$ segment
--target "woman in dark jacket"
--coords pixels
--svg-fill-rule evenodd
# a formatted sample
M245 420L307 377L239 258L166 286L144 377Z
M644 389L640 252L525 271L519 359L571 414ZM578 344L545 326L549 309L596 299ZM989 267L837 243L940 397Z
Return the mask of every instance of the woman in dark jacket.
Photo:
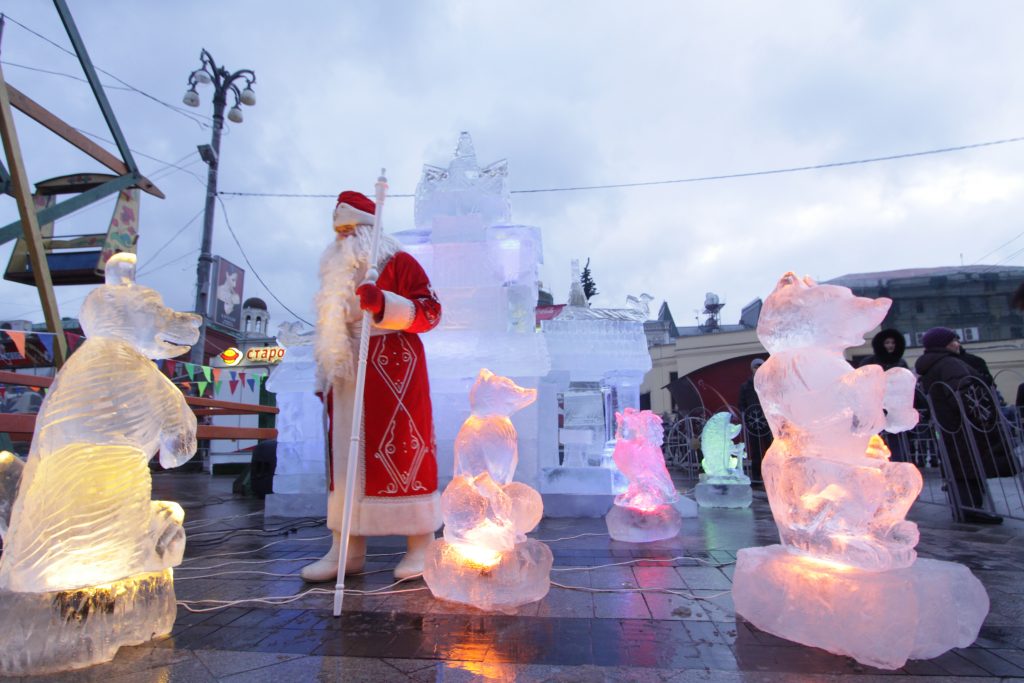
M1006 476L1013 472L986 472L990 469L1004 469L1000 463L1008 461L1004 452L996 452L999 443L988 449L991 439L984 438L975 425L965 425L958 396L963 397L965 391L983 388L984 378L959 357L959 339L951 329L939 327L928 330L921 339L926 351L914 364L923 392L931 398L934 411L933 419L939 424L939 431L948 455L952 472L947 473L947 480L952 478L961 508L960 515L965 521L980 523L1002 523L1001 517L980 511L984 506L984 477L989 476ZM980 450L981 472L971 455L970 444L967 430L974 426L975 442Z
M894 367L909 368L903 357L906 347L906 342L902 333L894 329L884 329L874 336L871 342L874 354L865 358L859 363L858 367L874 364L879 365L886 371Z

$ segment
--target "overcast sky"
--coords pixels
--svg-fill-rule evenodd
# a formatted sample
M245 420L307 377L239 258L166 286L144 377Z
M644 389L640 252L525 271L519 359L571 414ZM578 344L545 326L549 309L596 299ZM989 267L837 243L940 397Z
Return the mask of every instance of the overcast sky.
M413 193L424 163L447 166L461 130L470 131L482 166L507 157L513 190L658 181L840 162L1024 136L1023 3L990 1L622 2L583 1L149 2L67 0L94 64L148 94L177 108L203 47L230 70L250 68L257 73L257 106L244 109L245 123L227 123L221 151L221 191L334 194L345 188L369 192L380 167L385 166L394 193ZM853 272L964 264L1024 264L1024 142L937 155L829 169L692 183L513 195L513 221L541 227L544 243L543 283L560 303L568 293L570 260L590 258L600 306L621 307L627 294L648 293L670 304L678 324L691 324L709 290L724 299L723 322L736 323L743 304L768 294L786 269L826 279ZM140 167L168 197L142 197L139 277L179 310L192 308L207 173L195 147L210 141L211 89L206 87L190 117L130 90L108 88L108 96ZM226 197L226 211L252 266L248 266L217 211L213 251L247 270L245 295L267 300L273 328L292 317L253 276L256 270L276 297L300 316L312 320L318 256L331 237L332 199ZM110 138L85 83L25 67L82 76L76 59L8 20L0 46L6 80L79 129ZM103 168L18 113L16 122L30 181ZM43 0L6 0L8 17L70 48L54 7ZM43 320L34 288L1 281L0 319ZM113 207L112 197L57 223L57 234L104 231ZM413 200L389 199L384 221L388 232L412 228ZM89 287L59 287L60 314L74 317ZM0 198L3 225L18 218L13 199ZM0 265L6 265L13 243L0 246Z

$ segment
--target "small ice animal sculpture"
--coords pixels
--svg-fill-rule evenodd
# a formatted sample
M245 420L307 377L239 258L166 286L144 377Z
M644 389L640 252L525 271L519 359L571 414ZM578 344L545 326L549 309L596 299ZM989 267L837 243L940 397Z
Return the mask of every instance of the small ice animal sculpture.
M692 501L681 499L666 468L661 446L663 442L663 426L660 418L651 411L628 408L615 414L617 426L616 441L613 458L616 465L629 482L625 492L617 496L606 517L609 534L615 540L635 542L648 542L673 537L678 534L681 527L681 514L673 504L682 500L694 507ZM696 516L695 508L686 516Z
M775 439L762 464L768 498L783 544L739 550L732 589L736 612L763 631L853 658L878 668L897 669L909 659L931 658L974 641L990 606L986 590L967 568L955 563L916 558L917 526L903 518L922 487L922 476L911 463L892 462L878 431L901 432L914 426L919 418L913 407L914 375L902 368L883 371L877 364L853 370L843 356L844 349L862 344L865 334L882 322L891 300L856 297L845 287L819 284L787 272L762 306L757 336L771 356L755 375L755 386Z
M517 461L517 435L509 416L536 400L536 390L518 386L511 380L482 368L470 393L471 414L460 429L455 442L454 478L442 495L442 513L445 523L443 539L435 540L428 551L423 579L436 597L477 606L482 609L513 610L520 605L542 599L549 589L549 573L554 558L545 544L526 538L526 534L535 528L544 513L540 494L527 485L512 481Z
M667 470L661 446L663 442L663 427L661 419L651 411L628 408L615 414L617 428L616 441L613 457L615 464L628 480L628 489L616 497L615 504L643 511L651 511L660 506L674 502L680 497Z
M171 630L176 612L171 567L180 563L184 549L183 511L176 502L152 501L149 460L159 448L161 465L168 468L182 464L195 454L197 422L179 389L149 359L173 358L185 352L198 339L199 316L165 308L158 292L134 283L135 255L124 253L111 257L106 266L106 283L93 290L82 305L80 321L87 338L58 373L39 411L30 452L19 482L0 566L0 674L40 673L80 667L111 659L121 645L137 644Z
M702 458L701 465L707 478L712 479L726 478L733 479L746 479L742 472L742 460L745 455L745 447L743 443L734 443L735 439L742 430L742 426L731 422L731 413L723 411L715 414L706 422L701 433L701 446Z
M701 465L704 471L694 489L694 496L701 507L736 508L748 508L752 501L752 494L749 477L744 474L742 468L742 461L745 454L745 447L743 443L736 444L734 440L742 430L742 426L731 422L732 414L724 411L715 414L706 422L701 433L701 451L703 455Z
M775 439L762 464L766 489L783 544L819 557L877 571L908 566L914 562L919 534L916 525L904 517L922 488L922 477L914 464L888 461L889 452L876 436L881 429L894 433L913 428L919 417L913 406L915 378L907 369L895 368L885 371L875 364L853 370L843 355L845 348L863 344L864 334L880 324L892 301L855 297L847 287L819 284L788 273L766 301L758 325L758 337L771 356L755 375L755 387Z

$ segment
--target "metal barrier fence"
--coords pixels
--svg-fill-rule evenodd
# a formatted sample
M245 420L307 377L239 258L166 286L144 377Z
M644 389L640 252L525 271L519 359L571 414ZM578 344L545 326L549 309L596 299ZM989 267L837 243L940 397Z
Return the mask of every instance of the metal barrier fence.
M979 379L971 377L955 386L939 382L932 385L925 398L938 448L942 478L955 519L968 522L975 515L998 515L1024 519L1024 485L1022 462L1024 451L1019 413L1015 407L1004 409L992 388Z
M955 519L963 521L966 513L992 514L1024 519L1024 427L1019 409L1002 407L994 391L982 382L974 379L955 389L943 384L934 384L927 396L919 391L916 405L921 416L918 426L907 432L881 435L891 451L891 460L913 462L922 473L924 485L918 500L925 503L949 506ZM700 439L704 424L712 416L707 410L698 409L680 417L665 427L664 452L667 466L689 479L696 479L700 471ZM770 429L760 407L744 411L730 408L734 421L741 422L746 454L744 469L754 482L760 481L760 462L772 441Z

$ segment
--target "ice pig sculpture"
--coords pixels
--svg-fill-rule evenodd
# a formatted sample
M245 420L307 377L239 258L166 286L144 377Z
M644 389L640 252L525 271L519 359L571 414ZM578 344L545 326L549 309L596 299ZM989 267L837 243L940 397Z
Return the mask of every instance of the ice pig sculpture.
M615 498L614 503L605 518L610 537L618 541L637 542L651 542L676 536L681 528L681 514L674 505L680 498L666 468L661 446L663 439L662 419L649 410L640 411L628 407L624 411L616 413L616 443L613 455L615 464L628 480L627 490ZM686 502L694 508L688 516L696 516L696 507L687 498Z
M822 285L787 272L764 303L757 330L760 341L772 355L756 374L755 387L775 439L762 464L766 490L783 545L739 550L732 591L737 612L760 629L788 639L852 657L865 664L888 669L901 668L908 658L929 658L973 642L989 609L988 597L980 581L963 565L916 557L917 526L903 518L923 486L920 474L911 463L892 462L878 431L900 432L915 426L918 417L913 409L914 377L906 369L883 370L876 364L853 370L843 357L844 349L862 344L865 335L882 321L892 301L856 297L845 287Z
M701 507L745 508L750 506L752 499L750 480L743 472L742 461L745 454L745 447L743 443L734 443L742 430L742 426L731 422L732 414L724 411L714 414L705 424L701 432L702 472L693 494Z
M471 415L463 424L455 440L454 453L454 477L442 495L442 513L445 523L443 539L436 539L428 550L423 579L437 598L473 605L484 610L514 611L518 606L544 598L549 589L553 556L546 544L526 538L526 534L535 528L544 513L540 494L527 485L512 481L518 459L516 430L508 416L534 402L537 390L519 387L511 380L482 368L470 392Z
M106 283L90 293L81 307L80 321L87 338L58 373L40 409L28 458L21 475L0 562L0 674L37 674L82 667L112 659L120 646L138 644L171 631L176 611L171 567L181 562L185 541L182 508L173 502L152 501L148 461L159 448L161 465L169 468L186 462L196 451L196 419L181 393L149 360L179 356L197 340L200 317L167 309L156 291L134 283L135 255L118 253L106 263Z

